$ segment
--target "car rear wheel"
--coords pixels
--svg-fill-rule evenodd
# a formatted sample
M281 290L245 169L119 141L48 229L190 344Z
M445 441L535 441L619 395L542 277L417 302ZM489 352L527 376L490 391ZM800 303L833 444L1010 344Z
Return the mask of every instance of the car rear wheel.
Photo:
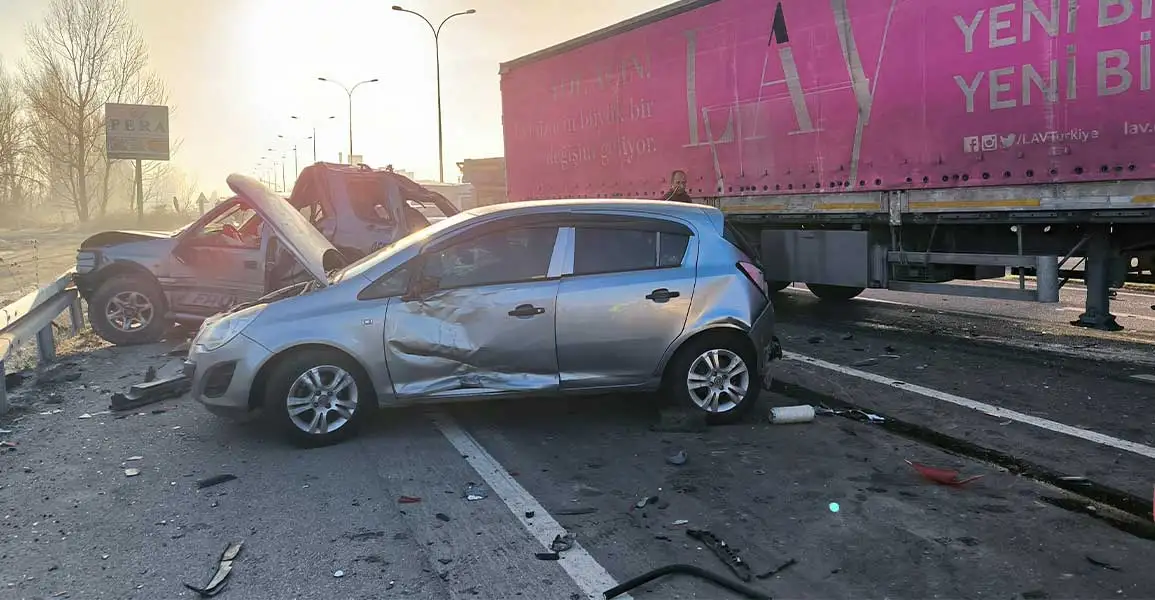
M844 286L820 284L811 284L807 283L806 286L814 295L823 300L834 301L844 301L852 299L861 294L865 288L861 287Z
M169 324L165 318L166 308L163 291L155 282L139 275L121 275L112 277L101 284L89 300L89 316L93 329L104 339L116 345L123 346L157 342L162 338Z
M371 385L356 362L340 352L324 350L305 350L291 355L276 366L270 376L264 406L267 417L295 443L302 446L313 447L336 443L354 435L374 405Z
M665 382L669 393L680 406L705 413L708 422L721 424L737 422L755 406L760 389L755 357L732 336L720 335L710 335L691 342L681 349L669 365Z

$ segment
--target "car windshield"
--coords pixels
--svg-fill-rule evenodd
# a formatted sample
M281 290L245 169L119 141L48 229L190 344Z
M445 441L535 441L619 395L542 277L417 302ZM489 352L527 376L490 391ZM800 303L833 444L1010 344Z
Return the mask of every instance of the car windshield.
M388 258L405 249L422 242L431 236L447 229L451 228L460 223L476 217L480 213L473 211L465 211L450 217L441 219L422 229L406 236L389 245L385 246L355 262L333 276L332 282L336 283L362 274Z

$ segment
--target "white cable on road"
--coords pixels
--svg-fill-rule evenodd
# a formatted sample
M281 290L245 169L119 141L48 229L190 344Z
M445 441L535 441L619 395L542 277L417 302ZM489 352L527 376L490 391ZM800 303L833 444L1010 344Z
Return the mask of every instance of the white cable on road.
M557 535L565 530L523 486L467 432L460 427L449 415L443 412L434 412L429 414L438 429L498 496L529 533L540 542L544 550L549 551L551 543ZM617 581L576 541L572 548L565 551L557 562L589 599L599 599L604 597L604 591L618 585ZM630 596L625 594L618 597L624 600L632 600ZM526 517L526 513L534 513L532 520Z
M1054 432L1059 433L1155 459L1155 448L1042 418L1003 408L877 374L848 367L792 352L783 352L783 358L800 362L899 389L933 399L972 409L992 416L1028 424Z

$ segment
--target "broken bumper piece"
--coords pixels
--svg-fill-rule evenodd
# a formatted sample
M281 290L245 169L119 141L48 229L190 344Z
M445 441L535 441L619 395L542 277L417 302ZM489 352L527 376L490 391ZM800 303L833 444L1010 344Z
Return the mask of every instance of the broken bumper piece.
M184 373L170 377L133 385L127 394L121 393L114 393L110 399L109 410L116 412L130 410L166 399L178 397L187 392L190 386L190 380Z

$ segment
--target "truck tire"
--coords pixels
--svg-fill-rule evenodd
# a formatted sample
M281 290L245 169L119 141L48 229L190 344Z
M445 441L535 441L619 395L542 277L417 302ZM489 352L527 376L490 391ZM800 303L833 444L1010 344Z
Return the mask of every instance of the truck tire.
M692 340L681 348L666 367L665 392L673 399L678 407L705 414L706 422L712 424L730 424L738 422L754 408L761 390L761 382L756 358L741 341L728 334L708 334ZM710 401L716 397L716 411ZM725 395L715 390L725 390ZM716 379L712 384L710 378Z
M89 319L95 332L101 337L115 345L124 346L153 343L161 340L169 325L166 318L167 308L164 293L156 282L143 275L127 274L114 276L101 283L89 301Z
M372 384L358 363L341 352L325 349L303 349L288 356L277 364L270 375L263 406L265 417L285 434L292 443L301 447L318 447L337 443L353 436L376 406Z
M854 298L862 293L866 289L862 287L843 286L820 284L813 284L807 283L806 285L810 292L822 300L833 301L846 301Z
M771 293L779 292L783 290L788 287L793 282L785 281L767 281L768 288Z

